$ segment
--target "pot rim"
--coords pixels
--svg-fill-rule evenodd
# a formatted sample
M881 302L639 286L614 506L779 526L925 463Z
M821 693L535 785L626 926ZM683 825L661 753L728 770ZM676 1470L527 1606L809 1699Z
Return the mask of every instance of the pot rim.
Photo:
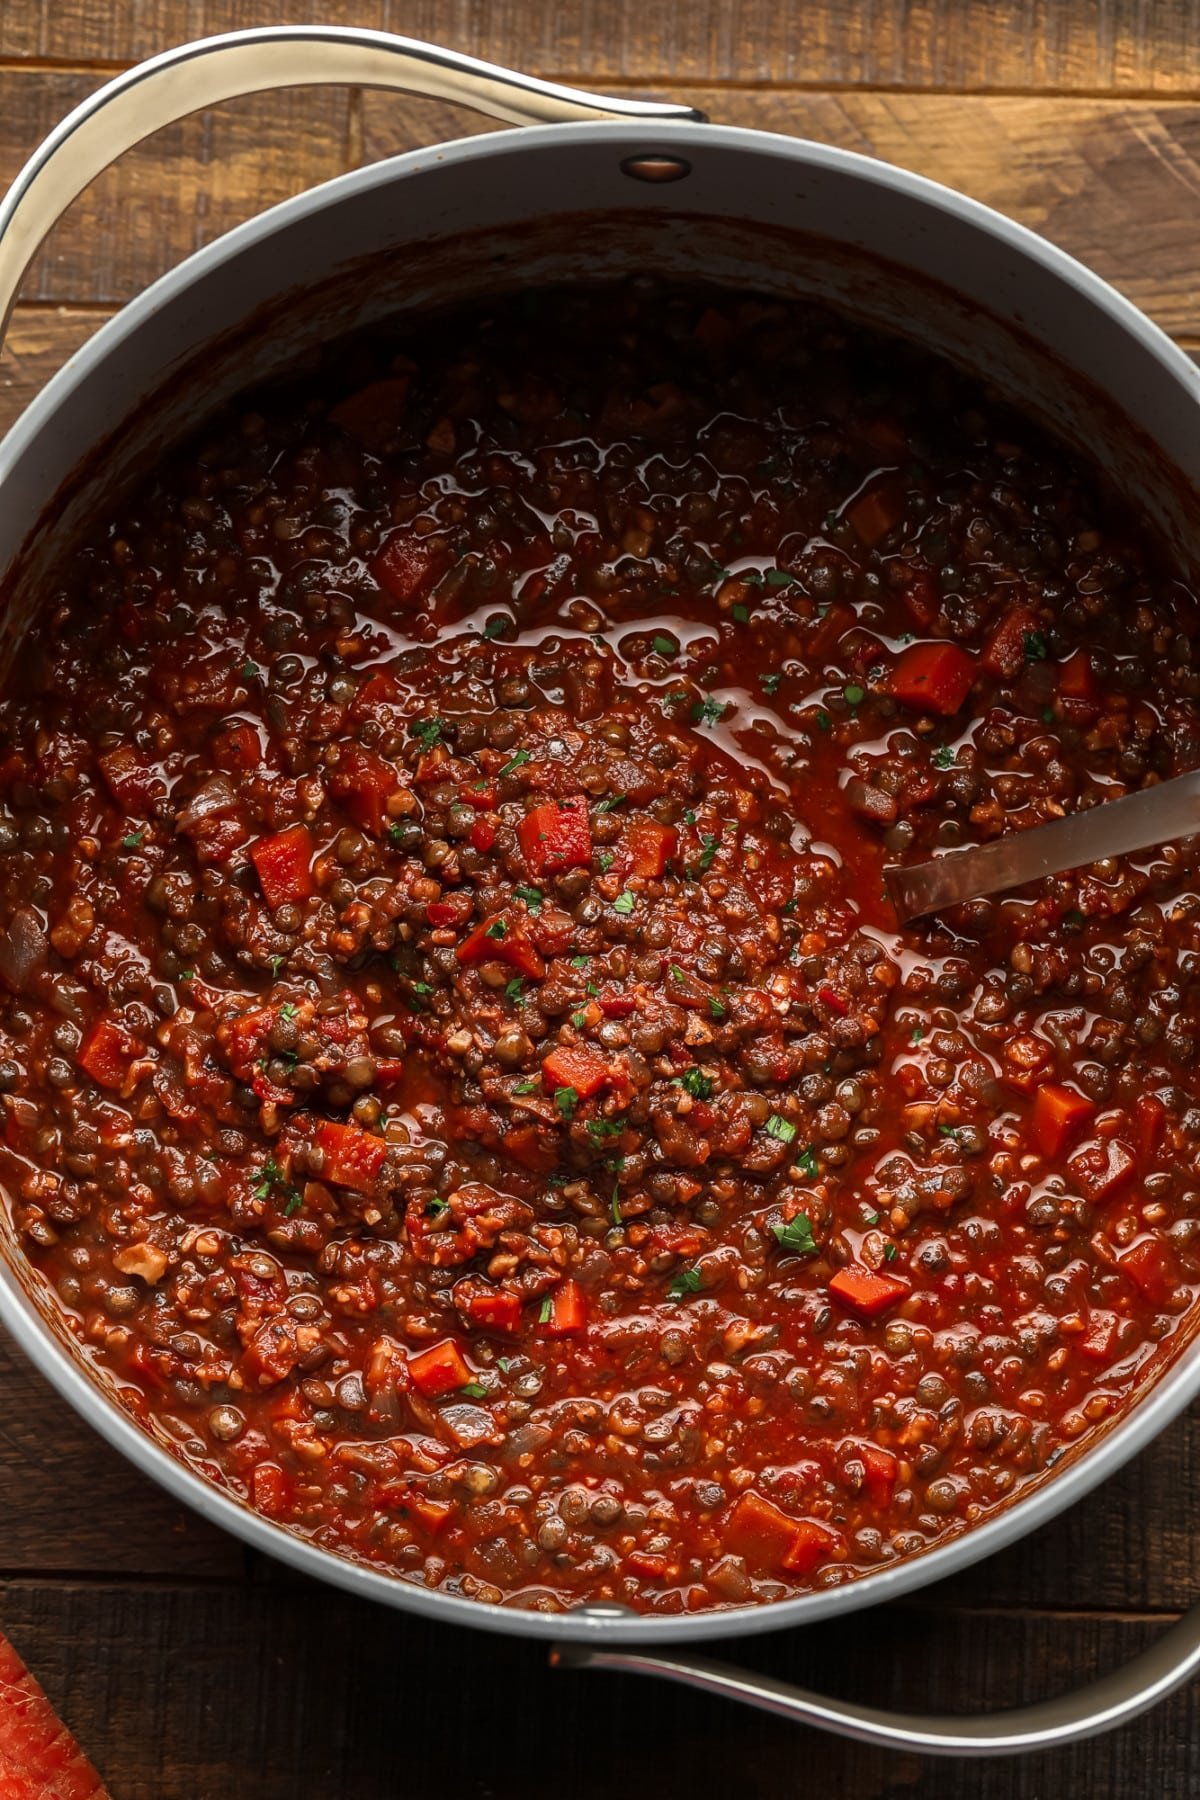
M1195 1341L1182 1345L1129 1411L1063 1468L981 1524L939 1546L848 1582L788 1599L736 1609L666 1617L601 1606L545 1615L431 1590L321 1547L271 1522L179 1460L139 1425L57 1333L6 1257L0 1253L0 1323L61 1396L118 1451L180 1502L264 1553L350 1593L437 1620L534 1638L581 1642L671 1643L742 1636L807 1624L893 1599L965 1568L1026 1535L1075 1502L1149 1443L1200 1391L1200 1348ZM493 132L414 150L339 176L269 209L194 253L118 311L55 373L0 442L0 487L72 390L140 329L149 315L183 295L198 275L231 263L257 242L354 196L418 175L429 167L590 143L609 142L619 153L673 146L732 148L840 173L907 196L996 238L1018 257L1035 262L1142 345L1195 403L1200 403L1200 371L1166 333L1094 271L1025 226L949 187L860 153L750 128L690 122L587 121Z

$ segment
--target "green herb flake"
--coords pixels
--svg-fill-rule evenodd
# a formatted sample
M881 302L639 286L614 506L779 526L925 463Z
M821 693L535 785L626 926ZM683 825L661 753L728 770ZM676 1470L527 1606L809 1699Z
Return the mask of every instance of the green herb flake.
M485 936L490 939L499 941L504 939L508 932L508 926L502 918L496 918L485 928Z
M865 698L865 691L859 684L846 684L843 689L843 696L847 704L853 708L859 706Z
M656 634L652 640L652 650L662 657L670 659L678 655L679 647L674 640L662 634Z
M570 959L571 967L581 970L587 967L590 959L585 954L577 954Z
M771 1114L766 1121L764 1128L768 1135L784 1144L790 1144L796 1136L796 1126L779 1114Z
M284 1218L291 1218L302 1206L302 1196L296 1190L292 1190L282 1210Z
M295 1018L297 1009L295 1005L290 1001L282 1004L279 1010L280 1019L284 1021L289 1022Z
M1043 723L1048 725L1054 722L1055 714L1053 707L1049 706L1042 710L1041 717Z
M925 1034L923 1026L917 1025L912 1029L910 1041L914 1046L920 1044L923 1040Z
M619 793L606 799L598 804L595 810L599 813L607 813L613 811L624 803L628 797L626 793Z
M767 674L761 677L760 684L764 693L770 696L775 695L781 683L783 677L781 671Z
M541 890L532 886L522 884L514 887L513 892L515 897L524 901L528 911L535 917L539 914L544 902L544 897Z
M692 1268L687 1268L678 1272L673 1278L667 1290L667 1298L677 1302L681 1301L687 1297L700 1291L702 1280L699 1270Z
M615 860L614 852L605 848L598 853L598 862L601 873L607 873L611 868Z
M948 770L953 766L955 759L954 751L948 746L942 745L935 750L932 759L935 767L941 770Z
M772 1232L780 1246L786 1251L797 1254L814 1254L818 1248L812 1233L811 1222L807 1215L801 1212L785 1223L772 1226Z
M719 842L719 834L701 833L701 840L702 849L696 865L697 870L702 873L710 867L715 857Z
M508 1374L512 1365L512 1359L502 1356L496 1359L496 1365L502 1373Z
M955 1125L939 1124L937 1128L940 1136L949 1139L957 1139L958 1133L958 1129Z
M1023 643L1025 659L1030 662L1035 661L1047 660L1049 656L1049 648L1044 634L1040 631L1024 632Z
M631 915L635 907L635 897L630 891L625 890L612 903L614 912L623 916Z
M750 614L748 606L744 604L735 604L731 610L731 615L734 621L740 624L748 622Z
M726 704L710 695L693 707L692 717L695 723L712 726L718 724L726 713Z
M539 1084L535 1079L526 1079L516 1084L511 1091L515 1095L527 1095L536 1091Z
M552 1314L552 1301L550 1296L546 1295L543 1299L539 1311L539 1323L545 1324L550 1321Z
M582 1030L586 1023L587 1017L586 1009L576 1012L571 1015L571 1022L573 1027L577 1030Z
M808 1180L817 1180L819 1173L819 1166L814 1146L808 1145L796 1159L796 1165Z
M798 578L790 572L777 568L773 568L765 571L765 581L767 586L773 588L782 588L793 584Z
M270 969L273 978L277 979L280 971L286 959L283 955L275 955L270 960Z
M429 750L440 741L444 721L440 718L413 720L409 726L409 735L417 741L423 750Z
M711 1097L713 1090L713 1080L698 1067L694 1066L673 1079L673 1084L682 1086L693 1098L704 1101Z
M261 670L258 664L251 659L247 659L241 667L240 672L241 679L248 682L261 679Z
M522 1001L525 982L525 977L512 977L505 985L504 994L509 1001L516 1003Z
M180 972L177 978L179 982L184 983L193 981L195 977L195 969L188 969Z
M519 749L510 760L503 765L499 771L499 776L504 776L514 772L531 760L531 753L524 749Z
M436 1218L449 1209L449 1203L445 1198L435 1197L426 1204L423 1210L425 1217Z
M481 634L484 639L489 640L497 639L514 622L508 615L495 615L487 621Z
M556 1089L553 1096L555 1104L563 1118L568 1121L573 1118L580 1097L577 1090L571 1086L564 1086Z
M718 996L710 995L708 999L708 1007L711 1018L717 1022L727 1017L728 1008L723 1000Z
M819 709L815 716L818 729L822 732L827 732L831 729L832 721L830 715L823 709Z
M141 846L145 837L145 829L138 832L126 835L122 840L122 847L126 850L135 850Z
M610 1208L613 1224L618 1227L623 1224L623 1219L620 1204L619 1184L614 1184L611 1199Z
M671 980L677 983L683 983L686 978L683 970L677 965L672 965L669 971Z
M487 1397L488 1391L485 1385L477 1381L471 1381L461 1386L460 1393L472 1399L483 1399Z
M898 1247L894 1242L890 1242L885 1246L884 1253L884 1260L889 1263L896 1259L898 1252Z
M599 1140L620 1135L624 1128L624 1122L620 1120L610 1120L603 1117L587 1121L586 1130L593 1139Z

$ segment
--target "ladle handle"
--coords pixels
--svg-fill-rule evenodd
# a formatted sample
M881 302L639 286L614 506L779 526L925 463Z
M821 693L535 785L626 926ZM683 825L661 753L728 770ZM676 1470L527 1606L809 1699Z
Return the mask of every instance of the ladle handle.
M978 1757L1020 1753L1057 1747L1109 1731L1149 1710L1200 1670L1200 1606L1195 1606L1130 1662L1095 1682L1053 1699L993 1714L961 1715L906 1714L824 1697L779 1680L690 1654L659 1655L573 1643L554 1647L550 1660L555 1667L616 1671L656 1677L848 1738L886 1748L934 1755Z
M705 115L683 105L602 96L549 82L414 39L366 29L297 25L259 28L224 34L186 44L130 68L83 101L51 132L20 171L0 206L0 346L17 292L39 244L76 197L121 154L162 127L225 100L260 91L301 86L344 85L406 92L462 104L513 124L552 123L587 120L699 120Z

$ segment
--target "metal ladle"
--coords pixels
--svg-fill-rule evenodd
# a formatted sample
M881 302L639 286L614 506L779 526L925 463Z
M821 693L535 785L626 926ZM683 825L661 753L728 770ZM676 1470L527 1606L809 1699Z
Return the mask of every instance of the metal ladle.
M1148 849L1200 832L1200 771L1194 771L1050 823L1010 833L985 844L948 852L939 857L907 867L894 865L884 869L884 880L901 923L973 899L1017 887L1045 876L1085 866L1112 856Z

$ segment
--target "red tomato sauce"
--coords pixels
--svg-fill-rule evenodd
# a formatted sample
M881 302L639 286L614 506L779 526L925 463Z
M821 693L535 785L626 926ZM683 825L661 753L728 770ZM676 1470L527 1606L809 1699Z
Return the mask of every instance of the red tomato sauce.
M1200 1271L1196 845L1101 864L898 931L882 888L883 865L1038 824L1198 765L1195 601L1085 468L949 367L804 307L640 284L596 292L557 291L379 332L213 423L64 561L0 707L0 1161L15 1230L80 1343L151 1433L209 1478L300 1535L430 1588L547 1611L602 1600L661 1614L767 1601L896 1563L984 1520L1122 1411L1191 1326Z

